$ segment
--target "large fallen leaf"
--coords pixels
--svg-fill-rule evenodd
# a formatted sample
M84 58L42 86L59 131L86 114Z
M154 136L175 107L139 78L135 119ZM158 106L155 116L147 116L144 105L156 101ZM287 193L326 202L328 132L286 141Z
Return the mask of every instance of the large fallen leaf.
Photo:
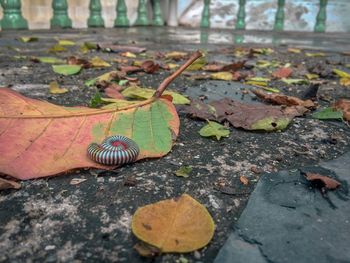
M257 96L267 102L273 103L278 105L295 106L302 106L306 108L311 109L316 107L315 103L311 100L302 100L296 97L279 94L269 94L265 92L258 90L253 90L252 92Z
M293 106L289 107L281 106L275 106L259 104L254 104L242 103L238 101L227 98L223 98L223 99L211 102L208 104L198 101L193 101L187 111L192 117L217 121L222 123L227 121L237 128L242 128L248 130L278 131L286 128L294 117L303 115L308 110L304 107L300 106Z
M0 88L0 172L21 179L29 179L58 174L75 168L86 167L97 167L108 168L92 161L88 158L86 153L88 145L93 142L101 143L107 136L118 134L129 137L137 143L140 148L138 159L162 156L169 152L179 130L179 120L174 106L170 101L163 99L151 99L138 104L127 107L122 110L109 109L105 110L80 107L62 107L43 101L27 98L7 88Z
M201 248L207 245L213 237L215 225L213 220L206 208L190 196L184 193L182 196L176 199L169 199L145 206L137 209L132 219L132 231L139 239L156 247L162 252L175 252L179 253L190 252Z
M134 99L147 99L151 98L154 93L154 90L149 88L143 88L136 86L130 86L121 92L123 96ZM171 91L166 91L165 90L164 95L169 95L173 97L173 103L176 104L190 104L190 100L188 99L184 96L178 93Z

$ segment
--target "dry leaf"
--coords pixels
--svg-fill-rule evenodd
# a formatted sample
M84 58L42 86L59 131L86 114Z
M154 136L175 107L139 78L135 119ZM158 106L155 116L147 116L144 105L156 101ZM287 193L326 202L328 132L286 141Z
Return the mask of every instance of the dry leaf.
M146 73L151 74L159 70L160 65L151 60L146 60L148 61L144 61L141 65L141 67Z
M317 173L305 173L305 176L308 181L316 182L318 181L322 183L324 187L325 187L329 190L331 190L335 189L341 185L341 183L334 179L327 176L321 175Z
M125 98L118 90L111 87L108 87L104 89L105 94L109 97L111 98L118 99L125 99Z
M68 89L64 88L60 88L57 82L55 81L51 82L50 81L49 88L49 92L52 94L63 94L68 92Z
M91 65L94 67L110 67L111 65L102 59L96 56L90 60Z
M13 189L19 189L21 188L21 184L20 184L16 182L11 180L7 180L3 178L0 178L0 190Z
M244 176L240 176L240 180L243 185L248 185L249 183L249 182L248 178Z
M314 102L310 100L302 100L296 97L278 94L271 94L264 92L260 90L253 90L252 92L257 96L267 102L272 103L279 105L294 106L302 106L306 108L311 109L315 108L316 106Z
M293 70L291 68L287 67L283 67L273 72L272 75L273 77L278 79L287 78L292 75Z
M340 99L334 104L334 108L337 110L341 110L343 113L343 117L345 120L350 121L350 99Z
M205 207L199 203L189 195L183 194L180 198L165 200L138 208L132 219L132 231L141 240L158 248L162 252L174 252L181 253L190 252L201 248L205 246L209 243L213 236L215 228L214 222L212 218Z
M101 43L96 46L100 49L101 49L112 52L116 52L117 53L122 52L141 53L147 50L145 49L147 48L133 46L127 45L116 45L105 43Z
M82 178L74 178L70 181L70 185L77 185L87 180L88 179Z

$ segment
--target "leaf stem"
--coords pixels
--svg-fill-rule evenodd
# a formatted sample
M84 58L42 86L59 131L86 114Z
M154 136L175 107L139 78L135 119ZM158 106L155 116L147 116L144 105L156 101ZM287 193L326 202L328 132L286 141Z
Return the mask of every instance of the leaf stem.
M196 60L202 56L201 52L197 51L193 53L189 59L179 68L172 74L165 79L163 81L159 86L153 95L153 97L158 98L159 98L170 83L175 79L188 67Z

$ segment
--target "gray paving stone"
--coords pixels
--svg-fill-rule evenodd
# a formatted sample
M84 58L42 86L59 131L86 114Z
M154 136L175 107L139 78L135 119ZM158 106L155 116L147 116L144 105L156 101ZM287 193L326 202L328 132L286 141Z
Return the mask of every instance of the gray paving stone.
M219 253L215 261L216 263L227 262L281 262L316 263L337 262L341 263L350 262L350 204L348 192L348 185L350 178L350 154L348 153L335 160L322 163L316 167L306 167L296 171L282 171L278 173L264 175L259 182L249 201L247 206L237 223L233 232ZM341 187L335 191L328 192L325 196L305 179L301 172L312 171L325 175L329 175L342 182Z

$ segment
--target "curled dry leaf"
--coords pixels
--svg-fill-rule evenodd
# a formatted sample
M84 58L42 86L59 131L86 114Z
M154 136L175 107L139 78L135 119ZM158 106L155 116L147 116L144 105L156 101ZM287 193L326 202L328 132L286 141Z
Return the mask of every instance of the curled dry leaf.
M144 71L145 72L149 74L151 74L159 70L160 66L159 64L154 62L155 61L149 60L145 61L141 64L141 67Z
M350 99L340 99L334 104L334 108L337 110L341 110L343 113L343 117L345 120L350 121Z
M215 225L213 220L206 208L189 195L184 194L178 198L165 200L139 208L137 210L133 216L132 221L132 232L141 240L156 247L162 252L175 252L179 253L190 252L201 248L207 245L213 237Z
M272 103L279 105L294 106L301 106L310 109L312 109L316 107L315 103L311 100L302 100L296 97L279 94L271 94L264 92L260 90L253 90L252 92L257 96L267 102Z
M19 189L21 188L21 184L18 183L14 181L5 179L4 178L0 178L0 190L13 189Z
M320 182L322 183L322 187L326 187L328 190L332 190L335 189L341 185L341 183L334 179L327 176L316 173L305 173L305 176L308 181L316 182Z

